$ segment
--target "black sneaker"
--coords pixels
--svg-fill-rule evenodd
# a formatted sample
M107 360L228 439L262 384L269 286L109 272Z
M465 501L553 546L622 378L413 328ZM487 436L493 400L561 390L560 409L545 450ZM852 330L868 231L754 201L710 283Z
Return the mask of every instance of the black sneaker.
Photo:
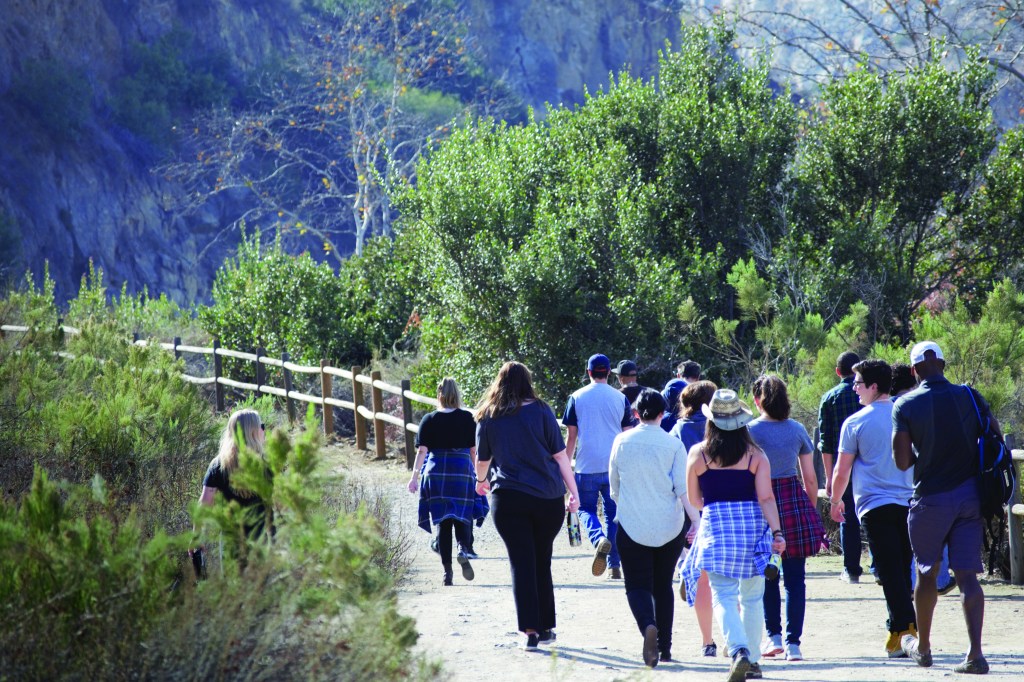
M556 633L552 630L549 629L545 630L540 630L538 633L538 643L542 645L551 645L556 641L557 637Z
M711 644L703 645L702 650L702 655L705 657L711 657L713 658L717 656L717 646L715 642L709 643Z
M435 554L440 554L438 539L435 535L430 542L430 548Z
M949 582L943 587L938 589L937 592L940 595L945 595L953 591L957 586L957 584L955 576L949 576Z
M450 570L445 570L443 580L443 586L453 586L453 572Z
M669 662L672 660L670 651L661 651L658 659L662 662Z
M730 672L727 682L744 682L747 676L747 672L751 669L751 662L749 659L749 651L745 648L740 648L732 657Z
M529 633L523 645L523 649L526 651L535 651L538 649L539 639L539 635L536 633Z
M760 667L758 663L751 663L750 667L746 673L746 679L762 679L763 675Z
M475 573L466 554L462 552L460 552L457 557L457 561L461 567L463 578L467 581L471 581L475 578Z
M644 630L642 655L645 665L651 668L655 668L659 660L659 654L657 646L658 642L658 630L656 626L652 625L648 625Z

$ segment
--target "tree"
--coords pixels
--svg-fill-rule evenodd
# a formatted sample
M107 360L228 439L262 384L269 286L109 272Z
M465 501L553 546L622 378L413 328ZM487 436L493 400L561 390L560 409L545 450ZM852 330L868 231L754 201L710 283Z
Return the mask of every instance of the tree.
M644 82L622 74L578 109L550 110L546 120L516 127L485 121L461 128L419 164L416 184L402 197L403 223L398 239L415 242L421 271L431 273L422 306L423 383L448 373L459 377L470 391L483 387L503 360L515 357L533 368L542 391L559 399L578 386L586 356L596 351L635 359L656 376L691 351L683 346L679 310L691 295L703 314L721 314L729 309L730 294L721 287L727 262L746 255L745 236L750 227L770 217L771 198L793 148L796 116L788 100L772 96L765 62L746 68L730 54L731 34L719 27L689 29L679 50L664 52L657 81Z
M323 2L318 22L309 27L307 41L283 67L256 79L252 104L245 112L216 111L198 121L187 138L194 157L165 168L188 187L190 201L184 210L196 210L217 196L229 196L244 207L235 224L269 219L288 240L312 235L322 242L324 250L340 262L352 238L357 255L372 234L390 235L393 215L387 188L412 178L420 153L448 131L448 123L471 107L471 100L487 100L488 92L468 91L465 98L451 94L471 82L472 53L466 39L465 25L454 3L444 0L351 0L347 2Z
M985 60L975 55L960 70L950 71L937 59L896 78L879 72L866 64L823 88L821 106L808 118L806 135L801 143L793 170L797 198L792 218L796 226L781 250L793 249L809 269L818 272L827 294L848 304L860 297L872 307L875 337L895 333L907 340L913 313L932 296L947 289L955 281L977 281L993 254L981 232L961 229L986 159L994 147L995 134L988 105L992 90L992 70Z
M901 73L920 68L939 59L952 68L961 68L978 57L998 70L997 89L1006 86L1005 99L1009 108L1004 119L1015 118L1024 104L1024 0L1008 0L995 3L982 0L840 0L826 3L782 2L764 3L753 0L734 0L726 13L737 22L741 42L752 51L767 50L774 54L777 71L788 78L807 79L819 85L850 71L864 60L883 73Z

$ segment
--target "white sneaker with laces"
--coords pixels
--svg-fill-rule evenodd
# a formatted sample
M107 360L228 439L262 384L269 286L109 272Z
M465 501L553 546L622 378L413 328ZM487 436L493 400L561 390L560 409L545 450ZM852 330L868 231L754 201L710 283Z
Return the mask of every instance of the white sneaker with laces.
M772 635L767 638L762 647L761 651L761 655L768 658L774 657L784 652L781 635Z
M787 661L800 661L804 660L799 645L790 643L786 645L785 653Z

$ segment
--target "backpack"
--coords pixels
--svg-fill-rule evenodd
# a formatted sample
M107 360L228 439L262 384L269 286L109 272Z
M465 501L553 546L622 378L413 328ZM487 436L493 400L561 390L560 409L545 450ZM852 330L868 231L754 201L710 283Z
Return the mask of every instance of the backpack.
M1003 437L991 428L991 417L987 412L983 418L977 403L974 390L966 386L981 427L981 432L977 439L979 461L978 484L982 515L987 521L996 516L1003 517L1003 508L1010 500L1015 484L1015 473L1010 450L1006 447Z

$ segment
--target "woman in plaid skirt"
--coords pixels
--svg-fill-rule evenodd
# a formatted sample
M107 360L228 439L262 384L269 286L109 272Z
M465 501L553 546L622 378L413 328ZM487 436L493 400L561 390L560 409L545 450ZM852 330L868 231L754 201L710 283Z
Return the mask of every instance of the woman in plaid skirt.
M786 638L784 646L782 639L780 579L766 580L764 596L765 622L768 636L761 654L766 657L774 657L784 653L786 660L795 661L803 660L800 648L806 602L805 575L805 558L816 554L827 541L823 524L816 507L818 487L813 462L813 446L804 426L789 417L790 407L786 384L776 375L763 375L754 382L753 391L755 403L762 415L750 424L749 431L754 441L765 453L771 465L771 482L787 547L782 559L782 572L786 595Z

